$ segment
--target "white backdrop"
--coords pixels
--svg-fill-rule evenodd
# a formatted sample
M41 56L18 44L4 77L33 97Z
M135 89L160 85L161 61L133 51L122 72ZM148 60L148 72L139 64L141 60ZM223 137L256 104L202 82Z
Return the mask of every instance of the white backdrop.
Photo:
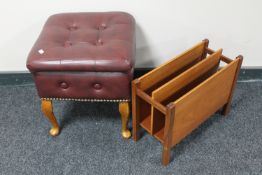
M222 47L225 55L233 58L239 54L244 56L244 66L262 66L262 58L261 54L262 46L262 0L151 0L48 0L29 0L25 1L13 0L1 1L0 12L0 20L1 24L0 31L1 35L0 46L0 71L26 71L25 63L27 55L38 36L44 23L49 16L55 13L65 12L106 11L125 11L130 13L136 18L137 24L137 50L136 67L153 67L159 65L205 38L210 39L210 46L215 49Z

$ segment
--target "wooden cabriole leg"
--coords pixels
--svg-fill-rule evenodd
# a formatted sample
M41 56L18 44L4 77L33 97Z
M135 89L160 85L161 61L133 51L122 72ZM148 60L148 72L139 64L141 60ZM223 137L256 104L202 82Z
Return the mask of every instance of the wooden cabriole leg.
M122 132L121 130L122 136L123 138L127 139L131 137L131 133L129 129L128 128L129 112L130 114L129 106L129 102L119 102L119 111L121 116L122 122Z
M42 111L47 118L49 120L52 125L52 127L49 132L51 136L57 136L59 134L60 130L58 123L53 113L53 109L52 102L51 100L42 100L42 106L41 104Z

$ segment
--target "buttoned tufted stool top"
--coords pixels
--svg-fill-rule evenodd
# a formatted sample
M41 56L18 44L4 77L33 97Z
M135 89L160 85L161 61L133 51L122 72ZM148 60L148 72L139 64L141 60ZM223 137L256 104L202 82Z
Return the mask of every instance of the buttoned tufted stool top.
M95 13L67 13L52 15L47 21L39 37L28 56L27 67L33 75L38 93L46 105L48 101L56 99L65 100L94 101L102 101L125 102L129 101L130 97L130 81L132 80L135 52L135 20L130 14L123 12L100 12ZM47 106L42 103L42 107Z

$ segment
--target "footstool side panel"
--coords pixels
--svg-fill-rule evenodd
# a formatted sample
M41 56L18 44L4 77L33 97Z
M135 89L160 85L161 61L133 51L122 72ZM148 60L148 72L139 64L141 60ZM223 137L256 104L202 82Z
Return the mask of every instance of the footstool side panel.
M77 72L73 73L59 72L39 72L34 74L34 80L35 80L38 93L41 98L55 98L88 99L121 99L125 100L130 98L130 78L131 76L125 73L116 72L112 73L106 72Z

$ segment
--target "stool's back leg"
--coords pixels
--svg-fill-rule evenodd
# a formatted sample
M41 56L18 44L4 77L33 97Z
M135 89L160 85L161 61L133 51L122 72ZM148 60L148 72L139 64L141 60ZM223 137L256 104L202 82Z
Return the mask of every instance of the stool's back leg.
M119 110L122 120L122 131L121 131L123 138L130 138L131 134L130 130L128 128L129 112L130 114L129 106L129 102L119 102Z
M51 100L42 100L42 106L41 104L42 110L42 111L44 114L48 119L52 125L52 127L49 132L51 136L57 136L59 134L60 130L58 123L53 113L53 109L52 102Z

